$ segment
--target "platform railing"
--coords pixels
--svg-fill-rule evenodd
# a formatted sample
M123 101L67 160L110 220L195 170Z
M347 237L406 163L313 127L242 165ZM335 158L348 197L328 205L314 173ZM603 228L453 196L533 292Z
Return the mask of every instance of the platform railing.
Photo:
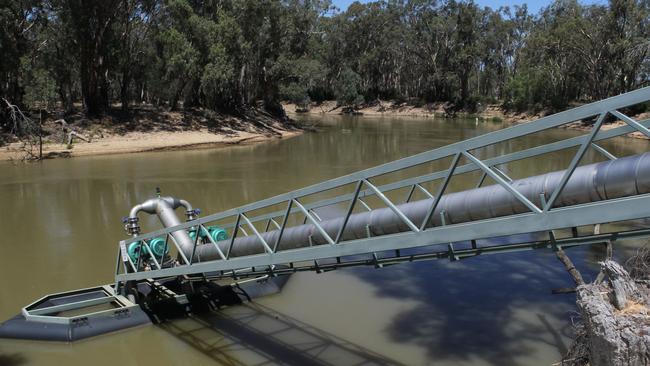
M219 213L202 217L174 227L159 230L121 241L116 272L116 282L197 273L230 273L233 277L239 271L264 267L266 271L273 271L277 265L287 265L291 268L297 261L310 261L317 268L319 259L335 258L340 265L340 257L361 254L374 254L381 251L391 251L499 236L552 230L608 222L638 219L650 216L645 208L650 202L650 196L642 195L565 207L554 207L555 202L588 150L592 148L608 159L617 158L599 144L603 141L637 131L650 138L650 119L638 122L619 110L650 100L650 86L641 89L562 112L531 122L510 127L415 155ZM481 186L487 176L499 184L529 209L527 213L450 225L442 225L435 227L427 226L453 176L474 171L482 173L477 186ZM579 147L565 171L558 187L537 206L511 185L512 179L496 166L575 147ZM357 203L370 210L364 199L373 196L396 214L410 231L384 236L342 241L342 235ZM577 121L595 119L589 131L583 135L498 156L481 159L477 153L479 149ZM207 232L205 224L219 222L223 228L230 230L230 239L225 254L209 234L209 245L215 245L220 259L194 263L194 253L199 237L197 233L192 257L187 257L170 234L179 230L198 230ZM174 267L163 268L163 256L154 259L153 268L144 266L139 259L135 264L126 253L126 245L138 241L150 251L148 240L164 235L172 242L181 256ZM290 215L303 215L305 222L311 223L325 240L326 244L288 250L279 250L283 232L288 227ZM433 200L423 222L412 222L386 194L402 188L409 188L404 202L410 201L417 189ZM382 185L373 182L376 178L425 164L451 158L451 163L448 168ZM322 227L315 209L347 202L347 208L343 223L335 236L330 236ZM230 257L238 235L249 235L245 228L258 238L263 253L241 257ZM305 202L310 197L354 184L354 192L312 202ZM626 125L608 130L600 129L608 116L614 116ZM259 231L279 230L277 241L268 243ZM422 184L441 180L435 194L428 191ZM287 209L254 215L252 213L284 204ZM462 158L469 163L460 165Z

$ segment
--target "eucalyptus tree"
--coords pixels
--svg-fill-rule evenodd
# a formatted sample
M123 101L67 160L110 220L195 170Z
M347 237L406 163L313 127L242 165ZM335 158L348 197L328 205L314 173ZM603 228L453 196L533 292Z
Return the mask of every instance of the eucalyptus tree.
M206 108L227 113L241 113L258 104L276 116L284 117L279 101L286 98L300 104L334 98L348 106L383 98L415 103L444 102L457 108L472 109L486 103L501 102L505 107L523 110L558 109L572 103L589 101L630 90L650 83L650 0L612 0L606 5L585 5L575 0L556 0L535 15L523 7L493 9L479 6L472 0L381 0L351 4L346 10L336 9L329 0L0 0L0 95L16 105L34 108L58 99L62 108L69 113L80 100L89 116L100 116L118 102L126 112L131 101L146 102L172 109Z

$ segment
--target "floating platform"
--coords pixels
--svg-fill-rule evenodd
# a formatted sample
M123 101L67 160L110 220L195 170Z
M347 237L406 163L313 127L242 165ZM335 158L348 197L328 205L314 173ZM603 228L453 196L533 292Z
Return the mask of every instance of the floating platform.
M12 338L70 342L102 334L146 324L151 324L151 320L140 307L125 297L115 293L110 285L96 287L48 295L23 308L20 314L0 324L0 338Z
M122 295L115 293L113 286L107 285L48 295L24 307L20 314L0 324L0 338L71 342L138 326L162 322L185 316L189 314L216 310L224 306L230 306L280 292L289 276L269 277L265 277L222 286L208 281L181 281L177 279L162 281L147 280L137 284L138 301L137 303Z

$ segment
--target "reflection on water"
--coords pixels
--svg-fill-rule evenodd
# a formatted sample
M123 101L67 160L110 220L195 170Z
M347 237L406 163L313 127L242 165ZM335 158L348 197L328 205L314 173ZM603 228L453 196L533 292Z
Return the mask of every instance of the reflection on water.
M380 269L358 268L321 274L303 273L292 276L282 293L258 301L261 306L231 308L221 314L175 322L162 327L146 327L71 344L0 340L0 364L87 364L91 358L94 365L195 364L355 364L396 364L536 365L555 363L570 340L569 319L574 310L572 295L550 295L552 289L572 285L551 251L536 251L473 258L457 262L419 262ZM121 220L133 205L152 196L159 185L165 194L183 197L205 212L219 211L498 129L502 125L460 120L314 117L321 131L282 141L223 149L54 160L25 166L0 165L0 246L4 260L0 270L0 319L6 319L43 294L112 282L117 241L124 236ZM554 154L551 159L510 164L502 169L515 178L565 168L572 156L566 152ZM573 136L574 132L556 129L477 152L483 158ZM602 247L575 248L569 252L588 280L603 254ZM646 140L621 139L603 145L619 157L648 149ZM475 185L477 175L452 182L452 191ZM153 217L141 220L145 230L159 227ZM591 152L584 158L592 162L603 158ZM331 208L322 215L336 215L338 208ZM637 243L616 246L633 248Z

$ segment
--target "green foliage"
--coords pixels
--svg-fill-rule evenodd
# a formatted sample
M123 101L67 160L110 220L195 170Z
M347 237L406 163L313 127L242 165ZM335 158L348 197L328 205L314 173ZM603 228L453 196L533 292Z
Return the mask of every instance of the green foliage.
M359 92L361 84L361 77L349 68L344 68L334 86L334 94L339 105L346 106L354 106L363 102L364 98Z
M549 81L545 73L534 69L530 69L525 72L517 73L505 86L507 102L506 107L514 110L521 111L530 110L536 112L541 110L544 106L548 106L550 102L547 97L550 88Z
M285 78L280 82L279 91L279 96L296 104L305 109L311 100L310 93L318 94L320 89L326 80L327 69L317 60L305 58L294 60L285 60L284 71Z
M201 79L201 89L205 95L206 99L206 106L213 108L217 108L220 106L235 104L236 100L228 100L229 92L230 89L236 87L235 82L235 66L224 48L219 46L213 46L210 51L210 56L211 62L205 66Z
M526 7L492 9L468 0L426 0L354 2L346 11L334 10L329 0L231 0L104 0L0 0L0 96L21 107L52 106L55 98L69 112L81 100L88 114L101 114L117 100L126 111L130 102L158 104L173 109L197 107L234 113L262 101L270 112L282 115L278 102L284 98L305 107L310 101L334 98L343 106L353 106L367 100L386 99L425 102L451 102L457 108L472 110L488 103L504 102L507 107L521 111L564 108L573 103L600 99L648 85L650 78L650 3L645 0L612 0L606 5L583 5L575 0L556 0L537 14L530 14Z
M28 106L34 109L47 109L55 104L57 99L56 86L56 81L52 78L47 70L40 68L32 68L26 64L29 62L23 58L23 69L28 69L22 73L27 76L26 77L24 101Z

